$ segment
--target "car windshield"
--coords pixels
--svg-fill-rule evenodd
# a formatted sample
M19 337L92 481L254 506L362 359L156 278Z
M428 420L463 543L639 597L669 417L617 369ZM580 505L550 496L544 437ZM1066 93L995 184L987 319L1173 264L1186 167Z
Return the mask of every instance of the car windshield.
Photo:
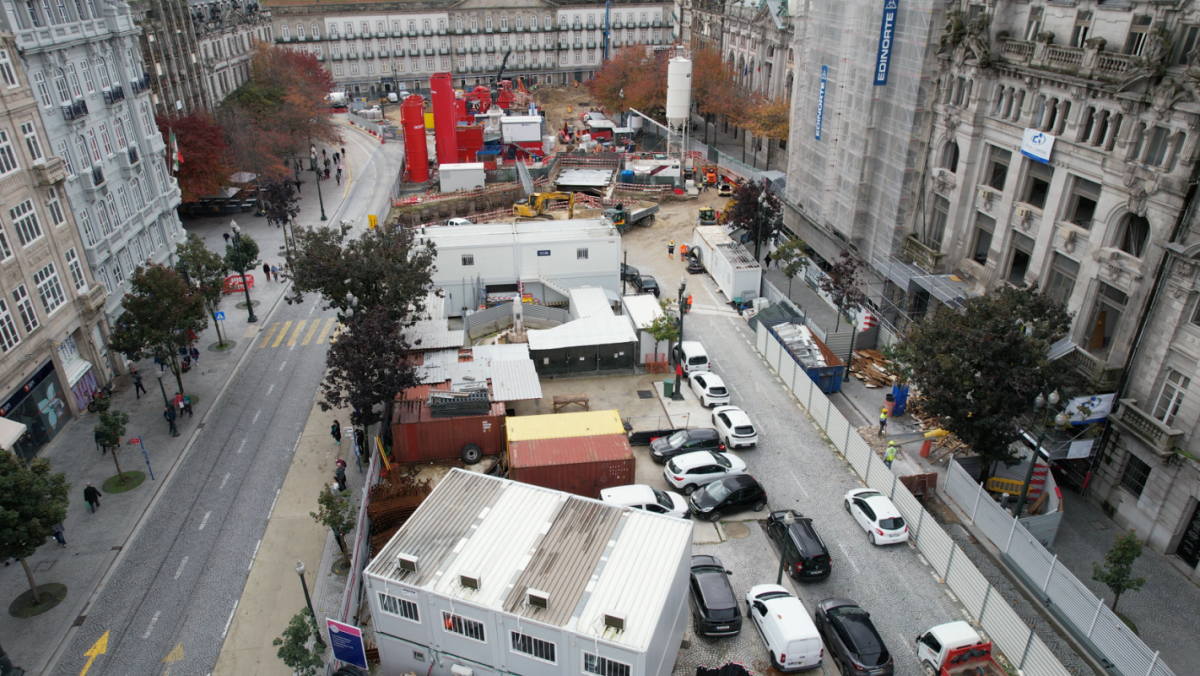
M724 395L728 392L725 387L718 386L714 386L709 388L708 392L712 395Z
M640 280L643 286L648 288L653 287L657 287L657 283L655 279L648 277L644 277Z
M863 617L867 616L866 611L856 606L841 606L829 610L828 615L831 617L842 617L846 618L853 617Z
M715 462L721 466L728 469L732 467L732 463L722 454L712 453L712 458L713 456Z
M879 521L880 528L887 530L899 530L905 527L905 523L903 517L895 517L893 518L884 518Z
M685 431L679 431L668 437L667 442L672 449L680 448L685 442L687 438L687 435Z
M717 502L723 501L731 492L722 480L707 485L705 489L710 497Z
M673 509L674 505L669 495L668 495L663 491L656 489L652 489L654 493L657 503L661 506L667 509Z
M755 432L753 426L738 426L733 429L734 434L738 436L752 436Z

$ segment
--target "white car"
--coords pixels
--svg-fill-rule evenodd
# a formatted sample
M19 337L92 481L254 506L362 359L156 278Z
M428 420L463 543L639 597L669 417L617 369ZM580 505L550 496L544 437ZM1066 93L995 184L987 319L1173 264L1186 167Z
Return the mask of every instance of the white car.
M747 613L762 637L770 653L772 667L783 672L792 672L818 668L823 663L823 643L811 616L800 600L781 586L773 584L761 584L752 587L746 595Z
M618 506L644 510L649 512L683 518L687 518L689 509L688 502L683 496L673 492L662 491L645 484L619 486L601 490L600 499L604 502Z
M720 406L713 409L712 419L713 425L716 429L728 448L755 447L758 441L757 432L748 415L738 407L732 406Z
M729 453L709 451L698 451L677 456L667 461L664 470L664 477L669 484L689 496L699 488L717 480L730 476L744 474L747 466L743 460Z
M844 507L867 532L869 541L877 545L900 543L908 541L908 529L903 517L890 500L878 491L866 487L849 491L844 498Z
M689 377L690 386L704 407L715 407L730 404L730 394L722 379L714 373L708 372L694 372Z

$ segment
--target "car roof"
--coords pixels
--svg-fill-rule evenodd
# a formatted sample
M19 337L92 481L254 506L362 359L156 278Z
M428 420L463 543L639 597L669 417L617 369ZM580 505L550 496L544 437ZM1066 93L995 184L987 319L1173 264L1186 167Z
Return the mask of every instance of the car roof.
M751 424L749 417L743 410L735 406L724 406L715 408L714 413L725 413L732 423L735 424L743 423L748 425Z
M721 480L732 488L742 488L759 485L757 481L751 476L747 474L738 474L723 479Z
M681 349L686 350L704 350L702 343L698 341L681 341L678 345Z
M970 624L964 621L956 621L931 628L930 630L943 646L948 646L952 649L976 644L980 642L980 636Z
M878 631L874 626L868 615L857 615L850 617L838 615L831 618L832 622L838 622L848 633L853 643L853 648L861 655L878 654L886 650L879 635Z
M716 461L713 457L714 452L706 450L695 451L679 455L672 459L675 464L682 469L688 469L704 465ZM732 461L732 456L727 456Z
M827 549L813 527L811 519L807 517L797 517L795 522L789 527L789 532L793 540L803 552L810 555L820 552L828 553Z
M899 511L887 497L883 495L876 495L863 498L876 514L876 518L889 518L902 517Z
M690 377L703 377L707 382L709 386L724 386L725 384L722 378L718 375L710 371L705 372L696 372L690 375Z
M653 490L649 485L640 484L610 487L600 491L602 501L620 504L643 503L651 503L656 501Z
M714 566L724 568L722 562L716 557L712 555L699 554L691 556L691 565L693 568L699 566Z
M711 610L721 610L737 608L737 600L723 568L719 571L712 570L694 574L704 600L704 604Z
M690 438L716 438L718 434L716 430L712 428L688 428L690 429L684 430Z

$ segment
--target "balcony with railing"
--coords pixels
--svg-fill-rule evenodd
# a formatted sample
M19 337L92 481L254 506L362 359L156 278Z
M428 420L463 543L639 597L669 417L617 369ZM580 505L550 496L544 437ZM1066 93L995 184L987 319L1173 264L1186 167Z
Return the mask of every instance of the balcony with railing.
M133 95L135 96L150 90L151 86L150 76L148 72L144 72L141 78L130 83L130 88Z
M107 104L112 105L125 100L125 94L122 87L119 85L114 85L110 88L102 91L103 97Z
M1070 365L1089 382L1093 391L1106 392L1115 389L1120 379L1123 369L1119 367L1110 366L1106 360L1076 346L1074 350L1063 357L1064 362Z
M64 117L67 121L74 121L79 120L87 116L89 112L85 100L79 100L70 104L61 106Z
M33 165L34 175L39 184L43 186L49 186L64 181L66 177L66 173L65 164L62 158L57 156L50 156L43 163Z
M933 275L941 272L941 262L945 254L925 244L915 234L910 234L905 239L902 250L903 254L913 259L915 264Z
M1163 458L1167 459L1174 456L1176 447L1184 432L1171 427L1139 408L1135 399L1121 399L1119 408L1111 418L1117 427L1132 434Z
M1114 82L1122 81L1139 60L1137 56L1105 51L1106 41L1097 38L1088 41L1085 47L1074 47L1041 42L1006 39L1000 39L999 55L1002 60L1009 63L1038 69L1055 71L1086 78L1094 78Z
M91 187L93 189L99 189L105 182L105 177L102 168L97 165L93 165L91 169L92 182Z

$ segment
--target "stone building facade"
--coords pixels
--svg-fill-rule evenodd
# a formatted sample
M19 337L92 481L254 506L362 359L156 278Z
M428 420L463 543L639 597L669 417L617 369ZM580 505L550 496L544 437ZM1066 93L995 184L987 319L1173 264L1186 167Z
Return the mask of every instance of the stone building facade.
M720 52L728 63L732 64L742 86L749 90L758 91L770 98L781 96L790 99L793 86L795 61L793 46L794 33L787 3L780 0L684 0L688 44L705 45Z
M372 95L401 90L426 90L432 72L451 72L458 88L486 83L497 75L506 51L513 50L505 69L506 76L526 78L526 82L562 84L589 79L605 60L604 20L609 19L608 57L622 49L669 49L675 42L676 23L670 2L621 1L606 9L605 3L587 2L553 4L537 0L470 0L458 3L436 0L416 6L392 1L358 4L351 7L309 3L305 0L268 0L264 6L270 10L275 41L313 54L328 66L336 84L352 94Z
M203 73L208 91L215 107L227 95L250 78L250 62L256 43L272 43L272 29L269 12L262 11L257 3L249 0L192 0L192 24L197 36Z
M17 55L18 51L12 33L0 30L0 416L25 424L27 431L12 450L24 457L32 457L87 405L92 393L112 377L107 357L103 313L105 290L95 282L83 258L85 252L64 189L66 172L62 158L51 154L39 115L38 103Z

